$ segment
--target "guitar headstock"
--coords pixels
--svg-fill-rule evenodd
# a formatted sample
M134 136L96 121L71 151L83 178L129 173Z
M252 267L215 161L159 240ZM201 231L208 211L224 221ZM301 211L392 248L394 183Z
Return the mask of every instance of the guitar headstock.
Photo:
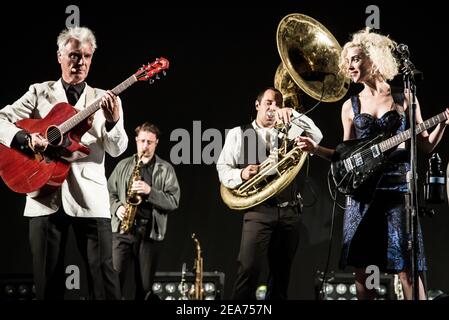
M147 64L138 69L138 70L135 74L137 80L142 81L155 81L151 78L156 77L156 79L159 79L158 74L162 72L165 76L165 72L169 67L169 61L165 58L161 57L152 62Z

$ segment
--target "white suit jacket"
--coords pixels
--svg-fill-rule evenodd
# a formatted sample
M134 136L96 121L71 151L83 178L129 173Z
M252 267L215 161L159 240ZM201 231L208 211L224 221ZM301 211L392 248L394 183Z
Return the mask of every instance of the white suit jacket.
M67 214L77 217L87 217L110 218L110 205L104 166L105 151L113 157L117 157L127 149L128 138L124 129L122 105L120 101L120 119L108 133L105 128L106 119L101 108L95 114L92 128L82 136L81 142L88 147L91 151L88 157L71 162L71 169L66 180L58 191L46 196L33 198L31 194L27 195L24 215L30 217L48 215L57 211L61 204ZM12 104L5 107L0 111L0 143L10 146L15 135L20 129L13 124L17 121L24 118L33 118L37 119L44 118L56 103L68 101L61 80L31 85L28 91L22 97ZM87 106L86 99L93 100L103 95L106 91L86 86L75 107L80 110Z

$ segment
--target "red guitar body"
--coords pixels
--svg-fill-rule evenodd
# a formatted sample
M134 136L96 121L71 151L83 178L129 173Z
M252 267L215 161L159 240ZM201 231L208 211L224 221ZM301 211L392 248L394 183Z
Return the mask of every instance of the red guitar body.
M39 193L50 192L59 187L65 181L70 169L70 163L62 158L55 157L51 155L51 150L59 149L58 153L63 153L65 158L78 151L88 155L90 150L79 142L83 134L90 129L90 125L86 119L68 132L65 136L64 142L64 146L55 146L49 145L46 151L41 154L26 153L0 144L0 173L6 185L12 190L19 193L29 193L38 191ZM47 129L52 126L58 126L76 114L77 112L69 103L57 103L44 119L24 119L15 123L16 126L23 129L29 133L39 133L47 138Z

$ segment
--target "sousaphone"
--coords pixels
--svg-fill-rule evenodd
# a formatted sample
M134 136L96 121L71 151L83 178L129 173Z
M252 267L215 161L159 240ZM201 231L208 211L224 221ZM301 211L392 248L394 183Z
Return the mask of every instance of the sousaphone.
M344 97L349 87L349 79L339 72L339 57L342 49L335 37L320 23L311 17L297 13L285 16L279 23L276 36L278 49L282 62L277 69L273 85L284 95L284 106L296 109L300 106L302 93L306 94L314 99L324 102L335 102ZM291 148L280 148L276 162L270 157L260 165L259 173L236 188L231 190L222 185L220 191L223 200L230 209L243 210L260 204L280 192L291 183L300 170L308 154L290 143Z
M285 16L278 25L277 34L277 46L282 62L278 67L275 75L274 86L284 94L284 101L287 97L287 101L293 96L293 101L299 101L299 97L303 92L316 100L327 102L334 102L339 100L344 97L349 87L349 79L339 72L339 58L342 49L335 37L318 21L308 16L296 13Z

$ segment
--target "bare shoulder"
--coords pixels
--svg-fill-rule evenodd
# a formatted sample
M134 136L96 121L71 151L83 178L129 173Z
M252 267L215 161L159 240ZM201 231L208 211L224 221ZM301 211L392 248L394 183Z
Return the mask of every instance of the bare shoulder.
M345 101L342 106L342 116L346 117L347 118L353 118L353 112L351 99L349 99Z

